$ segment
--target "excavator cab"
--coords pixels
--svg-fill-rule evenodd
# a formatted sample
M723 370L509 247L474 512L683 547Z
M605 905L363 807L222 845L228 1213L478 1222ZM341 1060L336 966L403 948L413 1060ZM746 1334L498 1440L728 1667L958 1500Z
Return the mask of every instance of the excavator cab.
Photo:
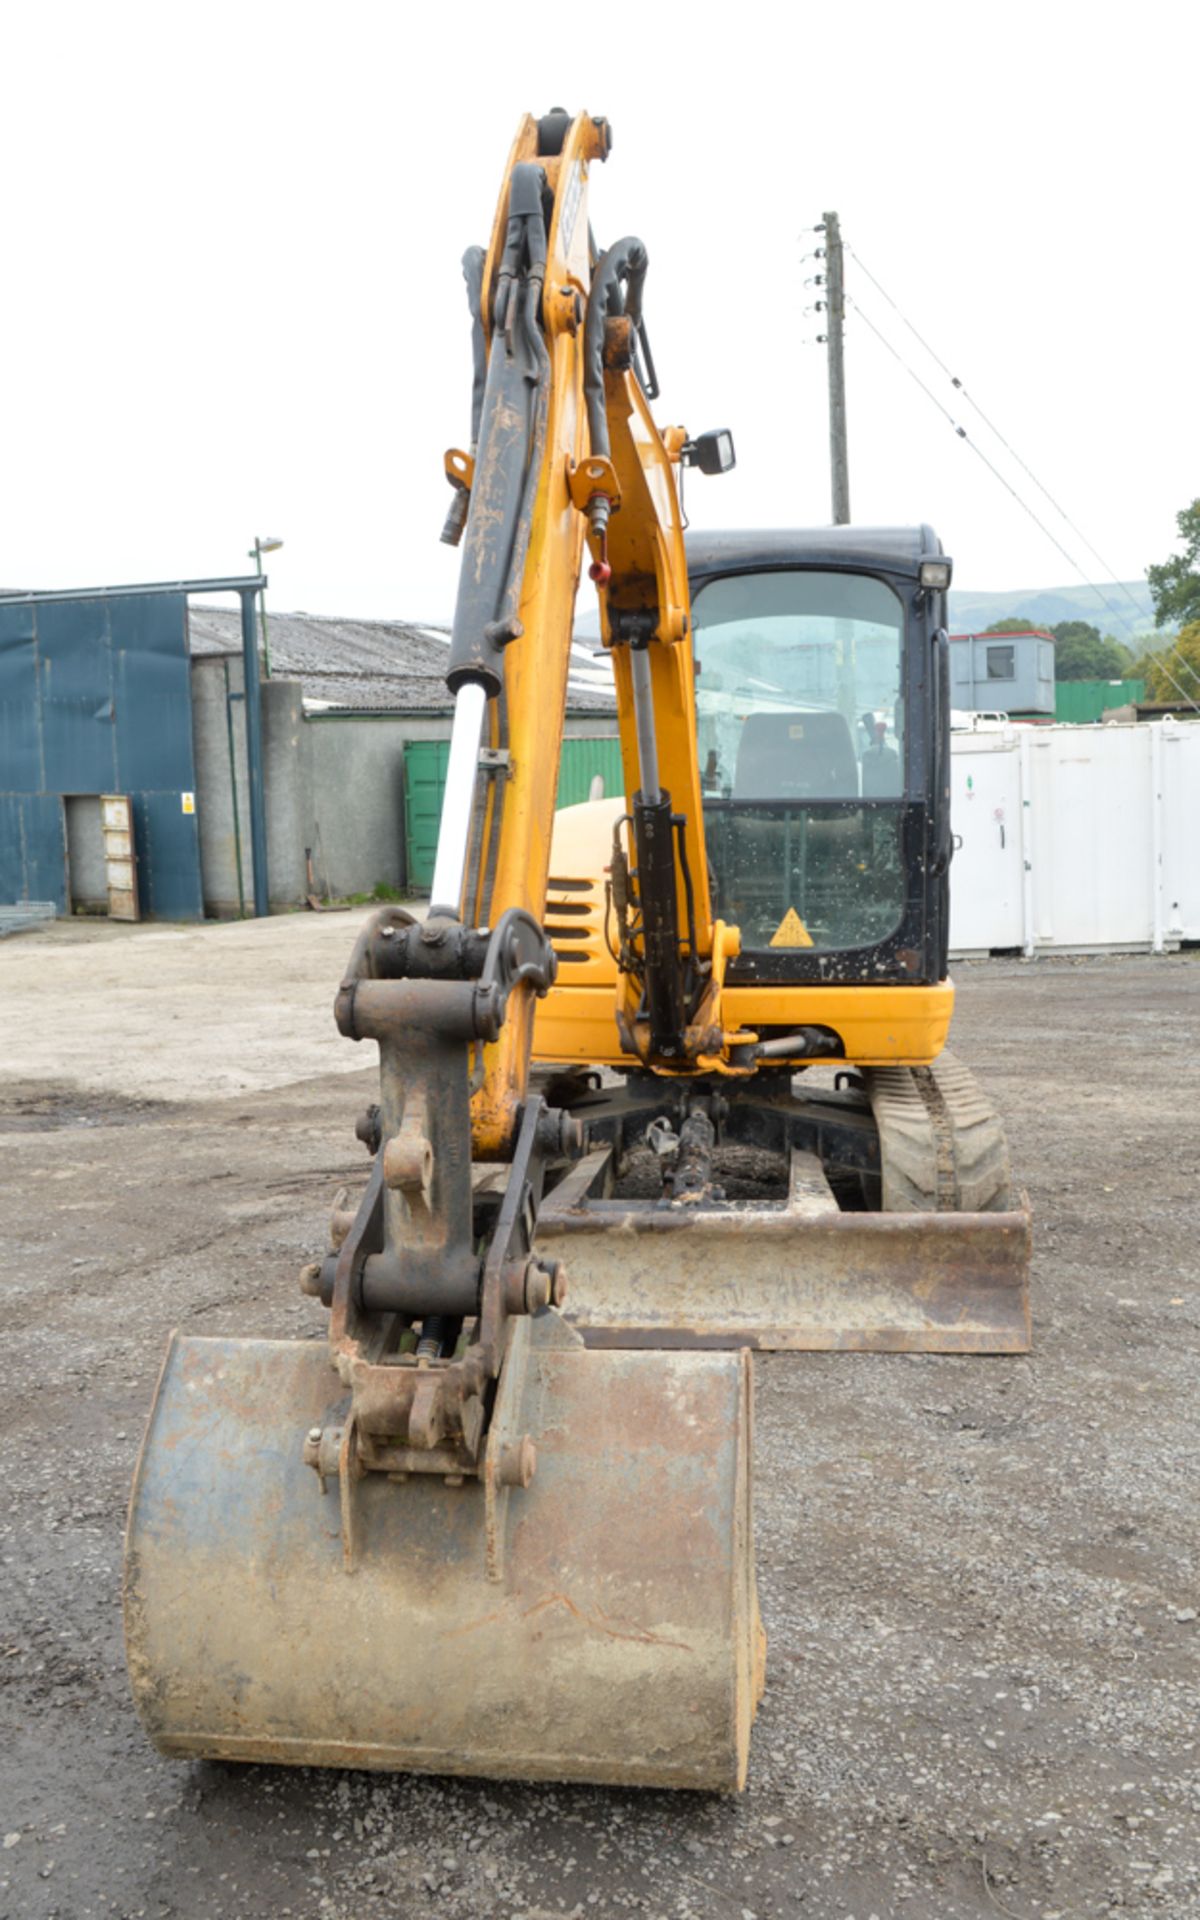
M875 531L832 527L814 533L691 535L688 544L696 669L696 718L706 840L718 916L741 929L741 949L728 968L726 981L799 985L838 976L883 984L938 983L946 974L949 797L946 789L944 588L920 585L926 562L947 580L951 569L930 529Z
M617 1345L1014 1352L1028 1347L1029 1213L1013 1185L1002 1125L969 1072L944 1049L954 997L948 970L950 827L948 647L945 606L952 565L930 527L870 530L846 526L806 531L695 533L686 541L692 628L692 708L705 866L715 927L738 929L722 952L720 1008L736 1044L685 1079L631 1047L637 1024L614 1019L624 958L620 909L623 824L639 807L627 758L625 796L567 809L556 820L547 923L564 968L538 1015L534 1051L568 1086L582 1059L620 1072L620 1085L574 1081L573 1110L587 1126L591 1153L544 1202L538 1244L570 1263L576 1284L569 1314L590 1342ZM683 946L695 915L685 900Z

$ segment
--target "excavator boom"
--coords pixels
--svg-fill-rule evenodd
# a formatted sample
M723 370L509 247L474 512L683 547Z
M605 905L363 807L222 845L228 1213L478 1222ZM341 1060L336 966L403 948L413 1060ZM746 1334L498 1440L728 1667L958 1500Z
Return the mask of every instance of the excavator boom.
M358 1209L335 1214L329 1252L304 1270L302 1288L329 1308L329 1348L267 1341L172 1339L133 1487L124 1582L128 1655L135 1700L153 1741L166 1754L725 1789L742 1785L763 1670L751 1519L751 1378L745 1354L593 1352L562 1318L565 1270L533 1245L546 1184L582 1158L584 1126L529 1081L535 1012L559 968L543 924L574 603L585 540L642 621L653 612L652 584L668 571L683 639L687 585L665 454L619 480L604 438L611 328L635 321L636 244L596 260L587 215L589 172L609 151L605 121L556 113L518 127L489 244L463 261L476 345L471 445L446 455L454 497L444 536L464 548L447 677L456 705L430 915L385 908L363 928L335 1001L339 1031L380 1047L380 1098L358 1124L373 1166ZM636 553L605 558L609 522L637 533ZM688 685L682 648L671 665L681 701Z

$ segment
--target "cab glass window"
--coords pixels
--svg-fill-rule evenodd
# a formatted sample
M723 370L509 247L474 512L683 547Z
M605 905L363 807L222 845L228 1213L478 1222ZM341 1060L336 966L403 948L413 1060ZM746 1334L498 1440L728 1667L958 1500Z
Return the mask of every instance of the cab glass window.
M775 571L726 577L700 586L693 599L697 678L697 723L708 842L719 914L741 926L744 947L848 948L876 944L897 930L906 897L900 844L905 728L902 680L904 609L894 589L874 578L815 571Z
M736 799L898 797L902 791L904 722L901 681L903 608L894 590L876 579L823 572L776 571L725 577L700 587L693 599L700 762L706 792Z

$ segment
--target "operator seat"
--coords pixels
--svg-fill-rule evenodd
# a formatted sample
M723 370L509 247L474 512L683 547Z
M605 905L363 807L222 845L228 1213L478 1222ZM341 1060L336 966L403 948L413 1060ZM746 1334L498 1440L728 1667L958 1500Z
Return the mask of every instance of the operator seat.
M786 801L855 799L859 797L858 765L848 722L839 711L753 712L746 718L740 736L732 798L736 800Z
M749 929L748 946L764 945L788 908L800 902L806 915L816 912L815 928L822 923L825 903L836 900L847 864L858 846L859 826L856 810L829 816L808 811L807 802L859 800L858 764L847 719L838 710L758 712L746 717L739 740L733 789L731 826L736 839L736 877L731 874L730 911ZM790 839L790 871L783 865L789 841L779 814L803 820L801 835Z

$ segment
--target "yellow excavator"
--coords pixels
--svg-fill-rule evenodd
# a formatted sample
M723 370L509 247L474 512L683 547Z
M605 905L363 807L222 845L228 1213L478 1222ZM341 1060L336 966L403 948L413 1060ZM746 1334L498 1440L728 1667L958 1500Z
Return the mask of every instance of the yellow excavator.
M519 124L488 245L463 260L476 349L471 444L445 460L454 495L443 536L463 551L449 662L454 724L429 915L385 907L363 927L335 1001L339 1031L380 1047L380 1099L358 1122L371 1170L359 1203L335 1208L329 1250L300 1280L329 1310L329 1344L172 1336L133 1486L124 1576L128 1662L137 1709L160 1752L189 1756L729 1790L742 1786L764 1667L751 1534L751 1348L768 1347L1014 1352L1027 1346L1029 1227L996 1118L965 1070L948 1060L949 695L944 607L951 566L929 529L684 536L682 476L731 466L731 436L654 426L655 376L643 316L646 249L632 238L599 252L588 225L588 175L610 150L605 120L557 112ZM619 715L625 795L554 814L576 591L586 548Z

